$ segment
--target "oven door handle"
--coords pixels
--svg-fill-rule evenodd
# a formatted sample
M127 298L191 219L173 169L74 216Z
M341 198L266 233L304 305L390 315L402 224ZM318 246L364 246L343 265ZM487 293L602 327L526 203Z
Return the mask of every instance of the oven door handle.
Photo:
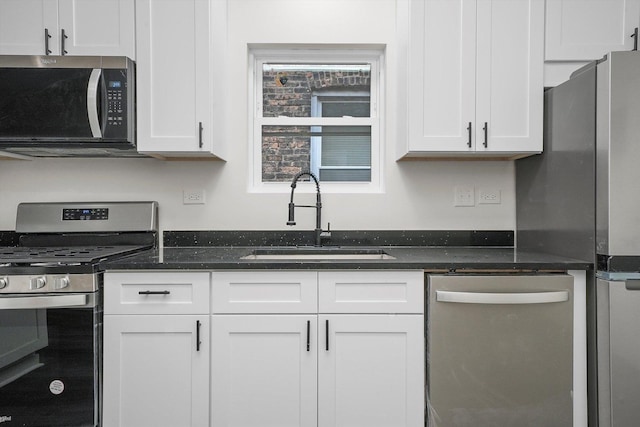
M72 295L39 296L14 297L0 298L0 309L30 309L51 308L66 307L85 306L88 301L88 295L84 294L76 294Z

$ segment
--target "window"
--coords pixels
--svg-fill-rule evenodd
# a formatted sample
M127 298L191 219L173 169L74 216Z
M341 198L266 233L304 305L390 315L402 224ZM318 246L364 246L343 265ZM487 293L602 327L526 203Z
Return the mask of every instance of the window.
M254 48L250 50L252 70L251 89L252 131L250 137L252 160L252 190L257 191L289 191L292 178L300 171L310 170L320 179L324 192L380 192L381 177L380 106L382 49L290 49L278 50Z
M344 181L371 182L371 128L366 126L352 126L348 127L330 126L314 126L311 132L320 136L312 136L310 141L311 151L310 159L311 171L322 181ZM370 117L370 92L333 91L329 92L320 91L312 95L311 112L312 117Z

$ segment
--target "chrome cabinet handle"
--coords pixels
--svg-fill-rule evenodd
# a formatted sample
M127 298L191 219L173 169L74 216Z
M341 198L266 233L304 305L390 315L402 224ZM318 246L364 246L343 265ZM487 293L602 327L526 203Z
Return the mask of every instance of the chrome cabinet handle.
M203 146L203 126L202 122L199 122L199 148L202 148Z
M470 149L472 146L472 122L469 122L468 125L467 129L468 133L468 142L467 144Z
M49 55L53 52L49 49L49 40L52 36L49 33L48 27L44 29L45 35L44 39L45 43L45 55Z
M169 295L171 291L165 290L162 291L138 291L139 295Z
M522 293L490 293L468 292L440 291L436 291L436 301L441 302L456 303L479 304L539 304L561 302L569 301L569 291L563 291L544 292Z

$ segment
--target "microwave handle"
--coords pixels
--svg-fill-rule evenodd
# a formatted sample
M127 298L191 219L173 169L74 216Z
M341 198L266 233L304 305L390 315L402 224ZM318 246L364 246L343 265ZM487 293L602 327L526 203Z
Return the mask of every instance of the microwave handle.
M102 70L100 69L93 69L90 76L87 88L87 107L89 122L93 138L102 138L102 133L98 113L98 93L101 74Z

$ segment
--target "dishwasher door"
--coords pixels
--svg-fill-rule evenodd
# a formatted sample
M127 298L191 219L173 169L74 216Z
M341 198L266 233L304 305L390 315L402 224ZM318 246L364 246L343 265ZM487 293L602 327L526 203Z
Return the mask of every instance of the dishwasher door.
M568 275L428 275L427 326L427 407L428 427L527 427L565 427L573 425L573 277Z

